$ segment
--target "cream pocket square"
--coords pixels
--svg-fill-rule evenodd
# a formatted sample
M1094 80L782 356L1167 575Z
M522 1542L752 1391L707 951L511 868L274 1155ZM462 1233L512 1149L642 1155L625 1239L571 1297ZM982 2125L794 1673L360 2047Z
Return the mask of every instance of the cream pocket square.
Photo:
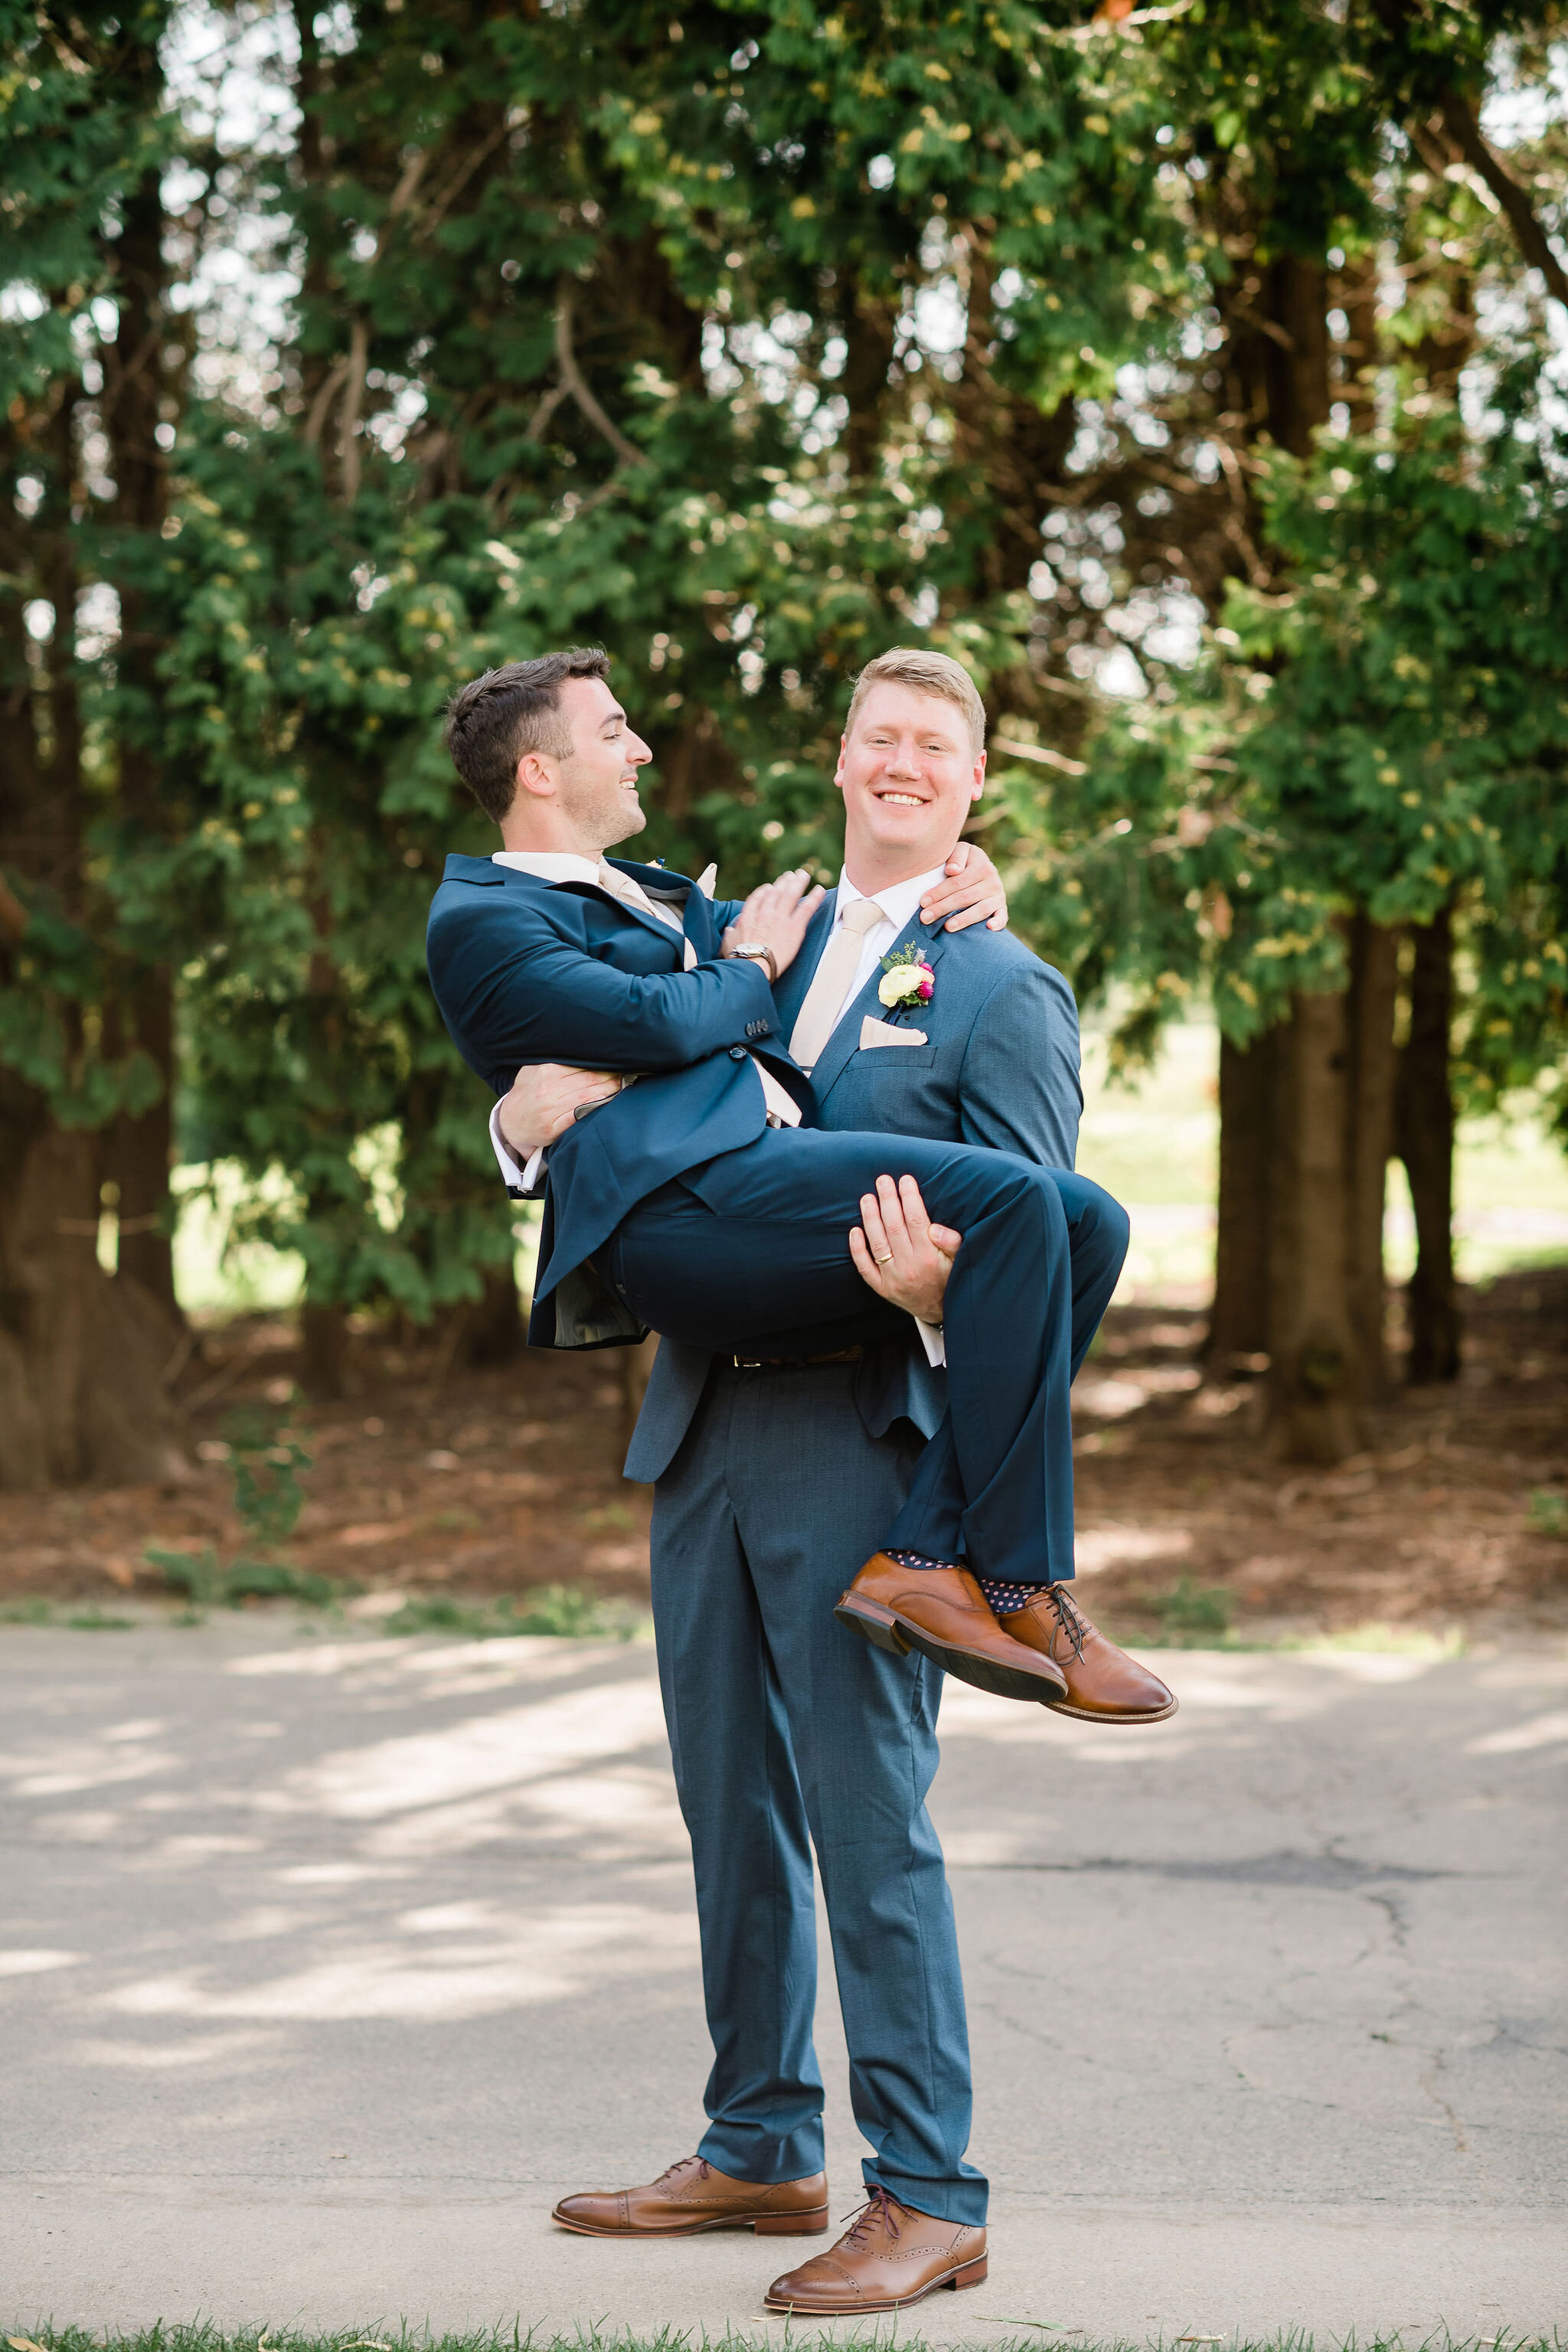
M922 1046L928 1043L927 1034L918 1030L884 1023L869 1015L864 1015L858 1042L861 1050L876 1047L900 1045Z

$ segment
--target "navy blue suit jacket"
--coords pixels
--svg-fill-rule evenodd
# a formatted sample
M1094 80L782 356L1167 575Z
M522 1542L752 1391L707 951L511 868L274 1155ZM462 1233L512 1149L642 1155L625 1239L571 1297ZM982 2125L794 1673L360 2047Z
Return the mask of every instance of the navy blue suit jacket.
M1077 1003L1066 980L1010 934L974 926L959 932L926 929L915 919L894 946L915 945L933 970L931 1002L911 1009L900 1024L925 1032L927 1045L859 1047L863 1016L888 1017L877 996L878 970L836 1026L811 1076L821 1126L838 1131L871 1131L1005 1149L1051 1168L1073 1168L1081 1102ZM880 1438L900 1416L931 1436L945 1411L945 1373L931 1369L912 1324L908 1337L868 1349L857 1373L856 1398L868 1433ZM651 1483L668 1466L696 1412L711 1361L704 1351L663 1340L659 1346L626 1466L626 1476ZM830 931L836 901L831 894L774 992L780 1034L789 1036ZM889 1172L899 1174L896 1150L889 1150Z
M661 868L612 861L679 913L699 962L685 971L680 938L656 916L639 913L594 883L552 884L487 858L450 856L429 912L426 964L439 1010L466 1062L500 1095L524 1064L558 1062L639 1076L639 1080L575 1125L552 1146L530 1344L580 1347L637 1340L645 1335L586 1262L639 1201L689 1168L752 1142L765 1129L765 1104L752 1055L765 1060L815 1124L812 1088L780 1041L779 1018L764 967L720 956L721 930L735 911Z

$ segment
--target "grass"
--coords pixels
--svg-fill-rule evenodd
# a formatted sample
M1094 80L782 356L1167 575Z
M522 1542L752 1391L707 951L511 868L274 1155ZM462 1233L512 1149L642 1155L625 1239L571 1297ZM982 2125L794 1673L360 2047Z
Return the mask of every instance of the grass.
M58 1615L54 1604L46 1599L30 1597L0 1604L0 1623L39 1625L59 1624L75 1630L92 1631L133 1630L138 1621L131 1617L107 1612L90 1603Z
M329 2334L256 2328L225 2331L208 2324L156 2326L139 2332L96 2332L79 2327L41 2328L36 2336L9 2336L12 2352L744 2352L760 2342L788 2343L794 2352L810 2352L816 2346L884 2347L889 2352L937 2352L942 2339L900 2331L903 2315L891 2314L829 2334L763 2314L742 2329L731 2324L721 2332L670 2325L637 2335L596 2324L568 2336L520 2327L453 2335L380 2323ZM1564 2352L1561 2334L1523 2333L1499 2327L1490 2338L1399 2328L1322 2336L1321 2352ZM1151 2339L1090 2339L1080 2329L1056 2323L1016 2318L983 2319L996 2334L984 2339L999 2352L1055 2339L1079 2352L1131 2352ZM1285 2329L1263 2336L1187 2334L1152 2339L1165 2352L1178 2346L1224 2346L1226 2352L1320 2352L1320 2341L1309 2330Z
M1527 1523L1530 1532L1568 1539L1568 1495L1549 1489L1534 1489L1530 1496Z
M624 1604L605 1603L588 1594L558 1584L540 1587L515 1599L509 1595L494 1601L465 1601L450 1596L411 1596L397 1612L379 1622L377 1631L386 1633L446 1633L480 1640L525 1635L632 1640L637 1629L638 1613Z
M1458 1625L1439 1631L1427 1627L1372 1622L1330 1633L1283 1633L1263 1638L1235 1631L1232 1622L1233 1594L1227 1587L1197 1588L1184 1576L1163 1593L1151 1595L1137 1605L1159 1621L1155 1631L1122 1626L1120 1636L1131 1649L1201 1649L1241 1653L1299 1654L1330 1652L1405 1656L1433 1663L1464 1654L1467 1644Z
M607 1601L562 1585L547 1585L513 1596L467 1601L446 1595L411 1595L395 1610L374 1620L376 1635L437 1633L482 1641L525 1635L631 1642L643 1623L643 1613L628 1602ZM362 1588L268 1563L239 1563L225 1570L210 1553L196 1557L197 1575L186 1580L191 1555L156 1555L167 1580L191 1594L191 1603L160 1620L179 1628L203 1624L209 1606L239 1607L246 1599L291 1599L341 1619L340 1601ZM42 1597L26 1596L0 1603L0 1624L100 1631L134 1629L150 1619L109 1613L89 1603L63 1608ZM314 1630L308 1620L300 1630Z
M242 1559L222 1563L211 1545L195 1553L178 1552L148 1546L142 1557L159 1570L167 1583L189 1597L184 1622L199 1622L202 1612L212 1607L237 1607L248 1599L290 1599L314 1608L334 1608L363 1589L356 1583L303 1571L279 1561Z

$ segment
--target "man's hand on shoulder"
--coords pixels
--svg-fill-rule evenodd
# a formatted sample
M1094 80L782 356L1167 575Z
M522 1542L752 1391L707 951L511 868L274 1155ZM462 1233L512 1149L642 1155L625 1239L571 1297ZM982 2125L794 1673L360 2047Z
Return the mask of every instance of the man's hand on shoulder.
M723 932L721 953L729 958L740 944L765 949L771 961L770 979L776 980L797 955L810 921L826 895L820 887L811 887L809 873L795 868L749 894L735 922Z
M986 853L975 844L960 842L945 863L944 879L925 894L921 902L921 919L928 926L942 923L948 931L959 931L983 921L990 930L1005 929L1008 920L1008 901L999 872Z
M553 1063L523 1066L499 1107L499 1122L504 1140L520 1163L526 1163L534 1152L551 1145L574 1124L577 1109L595 1107L613 1097L620 1089L620 1077Z

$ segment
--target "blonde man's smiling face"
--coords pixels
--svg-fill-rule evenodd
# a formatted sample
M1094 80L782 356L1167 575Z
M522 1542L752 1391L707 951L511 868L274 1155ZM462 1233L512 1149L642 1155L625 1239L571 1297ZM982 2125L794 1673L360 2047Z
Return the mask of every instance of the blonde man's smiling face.
M985 754L974 752L966 714L954 703L897 680L878 680L867 695L842 742L835 780L845 799L847 869L857 888L869 894L942 866L956 844L972 806L984 789Z

